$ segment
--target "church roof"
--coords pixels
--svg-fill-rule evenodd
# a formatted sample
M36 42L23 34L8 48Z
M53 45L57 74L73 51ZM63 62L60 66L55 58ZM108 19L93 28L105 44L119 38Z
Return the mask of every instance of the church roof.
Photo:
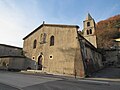
M44 26L48 26L57 27L73 27L71 28L75 27L73 28L79 28L79 26L75 25L68 25L56 24L43 24L45 23L42 24L33 31L23 38L23 40L24 40L37 31Z
M85 36L84 38L79 32L78 35L78 36L80 40L84 40L83 41L87 47L88 47L100 53L97 48L86 39L85 40Z
M86 20L88 20L93 19L90 14L89 12L86 18Z
M13 46L4 44L0 44L0 46L3 46L12 48L23 49L21 47Z

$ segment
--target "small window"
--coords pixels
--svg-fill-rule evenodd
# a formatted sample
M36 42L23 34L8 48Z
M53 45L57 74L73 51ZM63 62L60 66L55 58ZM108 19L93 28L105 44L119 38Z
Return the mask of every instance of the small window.
M89 35L89 30L87 30L87 35Z
M87 27L90 26L90 22L87 22Z
M52 56L49 57L52 58Z
M50 39L50 46L54 46L54 36L51 36Z
M37 40L34 40L33 45L33 49L35 49L37 44Z
M92 34L92 29L90 29L90 34Z
M53 55L50 55L49 58L52 59L53 59Z

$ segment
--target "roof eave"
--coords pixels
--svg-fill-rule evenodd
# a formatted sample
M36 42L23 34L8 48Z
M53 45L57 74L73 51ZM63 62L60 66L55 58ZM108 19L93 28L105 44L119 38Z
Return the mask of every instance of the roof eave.
M79 26L75 25L66 25L54 24L41 24L39 27L34 30L29 34L22 39L24 40L34 33L35 32L44 26L58 26L71 27L76 27L78 30Z
M24 40L30 36L31 35L38 30L43 27L43 24L42 24L34 30L22 39Z

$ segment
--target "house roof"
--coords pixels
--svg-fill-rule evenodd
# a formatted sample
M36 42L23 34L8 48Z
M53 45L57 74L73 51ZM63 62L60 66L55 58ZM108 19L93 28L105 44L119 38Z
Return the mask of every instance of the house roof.
M19 47L8 45L4 44L0 44L0 46L4 46L14 48L21 49L23 48Z
M7 55L9 56L0 56L0 58L25 58L25 56L21 55L23 56L13 56Z
M68 25L56 24L43 24L45 23L42 24L30 33L22 39L24 40L30 36L37 31L44 26L48 26L57 27L70 27L74 28L72 27L79 28L79 26L75 25Z

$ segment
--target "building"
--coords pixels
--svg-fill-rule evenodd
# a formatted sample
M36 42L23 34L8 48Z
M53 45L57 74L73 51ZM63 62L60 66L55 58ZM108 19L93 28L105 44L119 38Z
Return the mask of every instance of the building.
M84 77L102 68L102 56L92 44L82 36L78 33L78 28L80 28L76 25L64 25L50 24L46 24L44 23L41 25L32 32L25 37L23 38L24 42L23 49L24 55L28 58L27 62L26 67L33 69L36 69L41 70L45 72L61 74L70 75L76 75L80 77ZM93 23L92 20L91 22ZM85 22L84 24L86 24Z
M4 44L0 44L0 69L7 69L11 70L16 69L17 70L26 69L24 67L25 57L24 57L22 52L22 48L14 46Z

